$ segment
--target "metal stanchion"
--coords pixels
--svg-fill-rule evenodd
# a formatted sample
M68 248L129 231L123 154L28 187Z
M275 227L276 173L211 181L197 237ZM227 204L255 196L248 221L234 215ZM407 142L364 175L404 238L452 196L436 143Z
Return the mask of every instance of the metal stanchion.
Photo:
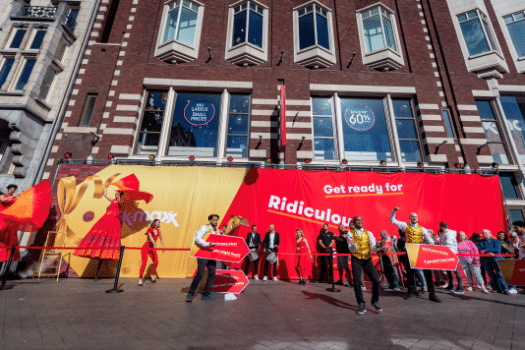
M331 288L327 288L326 290L332 292L339 292L342 290L335 288L334 278L333 259L333 252L331 249L329 259L330 263L329 268L330 266L329 271L332 284L332 286Z
M11 251L11 252L7 265L6 270L4 273L0 287L0 290L5 290L12 289L12 286L6 286L7 277L12 263L13 257L15 253L16 247L17 246L13 245Z
M121 267L125 246L121 246L120 249L120 256L119 260L116 274L115 279L114 286L112 289L106 290L106 293L116 293L123 292L123 290L122 289L118 289L118 284Z

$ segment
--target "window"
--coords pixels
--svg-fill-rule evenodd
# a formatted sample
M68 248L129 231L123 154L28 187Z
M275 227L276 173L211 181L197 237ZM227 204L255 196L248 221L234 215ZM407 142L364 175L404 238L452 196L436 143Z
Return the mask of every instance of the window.
M33 59L26 59L25 62L24 67L20 75L17 83L14 88L14 90L23 90L28 81L32 71L37 60Z
M166 154L169 156L188 156L192 155L200 157L217 157L217 152L219 117L221 102L221 94L178 93L176 98L175 109L173 114L169 139L169 146Z
M166 106L167 92L163 91L150 91L147 98L141 126L136 147L136 154L151 154L155 155L158 151L159 140Z
M446 109L443 109L442 112L443 117L445 125L446 133L447 131L447 136L450 138L456 138L454 131L453 124L451 117L450 111Z
M0 90L6 81L9 74L14 63L14 58L4 58L2 64L0 71Z
M203 6L196 1L178 0L165 2L164 10L157 41L157 46L155 52L155 56L161 60L169 62L175 61L178 62L188 62L198 57L199 44L202 25L202 20Z
M392 27L392 22L390 18L391 15L381 7L378 7L365 12L362 14L363 22L364 34L366 45L366 53L386 48L390 48L395 51L397 50Z
M488 146L494 162L501 164L509 164L509 159L503 142L501 128L498 121L495 117L490 101L476 101L477 107L488 142Z
M422 161L421 150L416 123L410 100L393 100L393 103L395 122L399 139L401 154L404 162L417 162Z
M190 46L194 45L198 14L198 6L190 1L185 1L177 0L169 5L168 17L164 33L164 42L165 42L175 39L180 42Z
M505 199L520 199L519 195L518 184L513 174L508 174L502 173L504 174L499 174L500 181L502 188L503 194Z
M228 122L226 146L226 157L232 156L231 157L248 158L249 140L250 103L250 95L232 95L230 98L230 102Z
M172 157L182 157L186 159L190 156L205 158L222 157L245 158L249 157L250 130L251 96L247 94L243 94L183 92L176 92L174 99L168 99L168 92L149 90L141 126L137 138L135 154L140 155L149 154Z
M511 135L515 142L521 163L525 165L525 97L519 96L501 96L500 98L503 109Z
M382 99L348 98L340 98L342 122L342 128L344 143L344 158L348 160L365 161L378 161L383 160L392 161L392 154L385 113Z
M61 63L65 55L66 51L68 47L68 44L64 38L62 38L59 43L54 55L56 59Z
M233 9L235 13L233 24L233 28L232 47L246 42L259 47L262 48L263 30L263 8L251 2L248 2Z
M491 27L489 25L487 17L483 13L478 10L475 10L458 16L458 19L465 43L467 47L469 55L473 56L491 51L498 51L498 50Z
M512 222L519 221L524 221L525 219L524 211L523 209L515 208L509 208L509 213L511 217Z
M357 16L359 36L362 55L364 64L374 69L381 70L385 70L398 69L404 65L404 61L401 53L394 12L386 6L382 4L377 4L369 6L357 11Z
M96 102L97 94L88 94L87 96L82 110L81 117L79 124L80 127L86 127L90 125L91 118L94 110L95 102Z
M328 50L330 50L327 13L324 9L314 4L303 9L298 12L299 22L299 49L302 50L315 45L318 45Z
M17 49L20 48L22 41L27 31L26 29L17 29L11 41L11 43L9 47L13 49Z
M335 63L335 56L332 20L332 15L331 10L316 1L312 1L294 9L294 20L295 62L307 67L318 68L327 67Z
M59 73L55 67L51 66L50 65L47 69L42 82L40 89L39 97L44 100L47 100L48 95L56 76Z
M504 17L504 21L506 25L511 39L518 57L525 57L525 15L523 11Z
M253 0L251 0L240 4L239 2L231 5L229 11L229 17L227 37L225 58L234 64L247 66L260 64L268 60L267 44L268 22L268 10L266 6Z
M42 43L45 36L46 32L45 30L38 30L35 35L33 39L33 41L30 47L30 49L35 49L37 50L41 48Z
M314 144L314 159L329 160L335 160L335 137L334 139L335 132L333 112L332 98L318 97L312 97L313 124Z

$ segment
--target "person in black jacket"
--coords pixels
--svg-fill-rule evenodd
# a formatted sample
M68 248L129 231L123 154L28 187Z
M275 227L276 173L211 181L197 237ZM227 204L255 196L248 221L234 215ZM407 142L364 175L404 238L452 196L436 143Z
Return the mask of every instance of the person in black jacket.
M346 272L348 286L353 286L351 273L348 261L350 252L347 241L347 236L348 232L343 225L339 225L338 228L339 233L339 237L335 236L334 237L336 245L337 259L337 266L339 274L339 281L334 284L343 285L343 275L345 270Z
M266 233L263 243L263 249L267 257L271 253L277 254L280 243L280 237L278 232L275 232L275 228L272 223L269 227L269 232ZM265 259L264 270L264 275L263 280L267 280L268 273L269 261ZM277 282L277 261L273 265L273 280Z
M252 232L248 233L246 239L246 243L250 250L258 253L261 242L261 238L259 233L257 233L257 226L252 224ZM259 280L258 276L259 266L259 257L253 261L254 267L253 277L255 280ZM248 256L245 259L245 267L244 271L246 276L248 276L249 270L250 265L251 261Z
M322 228L317 238L317 249L318 253L323 254L319 256L319 282L331 282L331 277L329 274L329 268L331 263L329 253L332 252L332 248L335 242L334 235L329 229L329 223L324 223Z

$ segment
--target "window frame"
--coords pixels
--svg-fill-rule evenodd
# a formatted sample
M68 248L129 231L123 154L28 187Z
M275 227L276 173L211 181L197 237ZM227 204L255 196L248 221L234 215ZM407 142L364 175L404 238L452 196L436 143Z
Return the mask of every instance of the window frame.
M45 28L33 28L33 29L26 46L26 50L36 51L41 50L46 36L47 34L47 29ZM45 32L41 42L40 47L36 49L32 47L36 37L37 36L39 32Z
M58 66L54 64L50 64L46 69L41 83L40 85L39 98L45 101L49 101L49 100L53 93L59 75L61 74L62 70ZM51 69L54 71L54 75L47 92L45 96L41 96L42 86L44 85L45 81L46 75L49 69Z
M294 8L293 9L293 28L294 32L293 36L294 40L294 62L309 68L317 69L321 68L325 68L336 63L335 42L333 15L333 11L328 7L316 0L312 0ZM315 34L315 40L316 44L302 49L300 47L299 13L301 11L311 6L314 6L312 13L314 13L314 23L315 33L317 33L316 18L317 13L315 9L317 7L326 12L328 37L330 49L328 49L318 44L317 34Z
M139 146L139 139L142 134L159 134L159 144L154 155L158 155L160 147L160 143L163 142L162 138L163 130L165 127L164 123L166 122L166 115L168 111L174 112L168 107L168 103L173 102L170 99L170 93L169 89L145 89L143 93L144 93L144 99L142 105L144 106L141 110L139 121L137 125L137 132L135 136L134 143L132 150L132 154L136 156L148 156L153 153L138 153L137 150ZM148 98L150 93L166 93L166 98L165 107L163 111L163 118L161 126L160 131L152 131L142 132L141 130L144 119L147 112L159 111L159 109L154 109L148 110L147 104L148 102Z
M459 28L463 42L467 51L468 56L471 60L494 52L498 54L502 59L503 57L500 46L489 18L485 13L478 8L477 8L459 13L455 15ZM470 54L468 45L465 39L463 31L461 28L461 24L474 20L479 20L484 35L488 46L489 46L489 50L484 52L472 55ZM474 12L477 12L477 17L471 19L467 15ZM466 20L461 21L460 18L462 16L466 16Z
M249 160L250 156L252 110L253 89L226 89L222 90L214 89L203 89L197 90L186 87L162 86L146 86L143 92L143 99L137 131L134 135L134 139L129 158L142 159L147 158L148 154L140 154L136 152L140 130L143 121L147 96L150 91L167 91L168 95L166 101L166 105L157 148L155 159L169 161L175 160L188 161L188 156L172 155L168 155L169 149L169 141L178 94L190 93L195 94L219 94L221 101L220 110L216 111L218 120L216 155L215 157L204 157L194 154L196 160L212 162L222 162L226 161L227 138L229 134L227 133L231 95L249 95L250 101L250 106L248 120L247 158L233 157L233 161L245 162Z
M33 71L35 68L37 59L36 56L26 56L28 57L23 57L23 59L18 68L16 78L12 80L10 91L15 91L22 92L30 81L31 76L34 72ZM34 61L34 64L29 75L27 79L27 81L21 89L17 89L18 84L19 84L25 70L29 61Z
M163 61L170 62L174 61L180 63L188 62L197 58L198 56L201 38L205 5L195 0L169 0L164 2L162 15L157 35L157 41L154 56ZM180 19L183 1L187 1L198 6L197 21L193 45L189 45L176 39L178 33L180 28ZM177 27L173 39L164 41L166 30L166 26L168 19L170 10L170 6L178 2L181 3L177 19Z
M425 154L422 142L421 132L417 118L417 116L414 99L413 97L392 97L392 108L394 106L393 101L398 100L408 100L411 111L412 118L405 118L407 117L400 118L396 118L395 113L391 118L395 124L397 120L412 120L414 124L414 128L416 136L416 139L403 139L399 136L399 132L396 125L395 125L397 136L397 141L399 144L399 150L401 154L401 158L403 152L401 146L401 141L406 141L417 142L419 152L421 160L421 162L426 162ZM419 161L409 161L402 159L400 160L404 163L416 163Z
M24 45L24 39L27 35L28 29L27 27L13 27L13 29L6 46L4 47L8 50L19 50L23 49ZM21 40L20 44L17 48L13 48L11 47L16 36L19 30L20 32L21 30L25 31L25 32Z
M336 110L336 100L334 95L328 96L327 95L311 94L310 99L310 107L312 112L311 117L312 143L313 160L321 161L326 162L330 162L339 161L341 157L340 152L338 145L339 133L339 129L337 121ZM323 159L315 157L315 142L316 138L329 139L329 137L316 137L314 133L314 120L316 116L314 115L313 100L315 98L329 98L331 103L331 116L332 122L333 134L332 138L334 143L334 159ZM318 116L316 117L327 118L327 116Z
M488 102L492 112L494 119L490 120L480 118L482 126L485 131L484 124L491 122L495 123L499 133L501 141L489 141L485 132L485 137L487 140L487 144L483 147L489 147L489 152L491 157L493 157L492 153L490 150L490 144L496 144L501 145L505 151L508 162L507 164L497 164L504 166L511 166L515 164L515 161L508 146L508 140L505 132L501 123L501 119L500 115L497 111L497 106L494 100L490 99L484 99L476 98L474 102ZM495 160L491 161L495 163ZM479 157L479 152L477 152Z
M247 157L232 157L235 159L250 159L250 146L251 124L252 97L252 93L248 93L249 99L249 113L232 113L230 109L231 105L231 95L247 95L244 93L228 93L228 103L226 123L226 131L224 137L224 157L229 157L227 152L227 148L228 136L238 137L241 136L246 136L247 140ZM248 124L247 134L228 134L229 126L229 118L230 114L247 114ZM220 129L220 123L219 125L219 131Z
M522 61L520 60L525 60L525 52L522 57L518 54L515 43L512 39L512 37L508 28L508 25L520 22L524 22L525 25L525 9L520 11L514 12L507 15L502 16L502 20L506 29L509 38L513 48L514 48L514 53L517 59L517 60ZM518 14L523 14L524 18L518 19L516 20L514 16ZM512 17L512 22L506 22L506 19L510 17L511 19Z
M268 44L269 22L269 9L267 6L256 0L241 0L229 5L228 12L228 23L226 37L226 42L225 59L235 64L246 66L257 65L266 62L268 59ZM236 13L234 9L246 4L247 13L251 12L250 5L253 4L262 10L262 14L258 13L262 16L262 38L261 47L251 43L248 40L233 46L234 25L234 21ZM249 36L249 16L247 16L246 23L248 28L245 35L245 39Z
M3 85L7 84L5 90L9 90L9 86L11 85L9 81L9 76L12 75L13 68L14 68L16 63L16 59L15 56L5 55L1 56L0 57L0 74L2 74L5 67L8 61L9 60L13 60L13 62L10 67L5 80L4 83L0 83L0 89L1 91Z
M83 108L82 106L81 116L78 123L78 127L89 127L91 122L92 117L95 109L98 95L98 93L87 93L85 98ZM90 102L92 98L94 100L93 105L88 119L87 115L87 111L88 105Z
M364 21L369 18L376 17L374 16L379 16L382 33L383 48L370 51L365 47L366 54L371 54L377 51L380 51L385 49L389 49L395 53L399 53L399 45L398 41L397 36L392 25L393 22L392 18L395 14L389 10L387 11L384 6L380 5L376 5L375 7L370 8L365 11L361 10L361 19L363 26L364 30ZM384 22L384 18L386 18L390 21L390 25L392 26L392 34L394 38L394 44L395 48L390 47L387 43L385 27ZM377 8L378 10L377 14L372 14L371 12ZM370 13L370 16L364 17L364 13Z

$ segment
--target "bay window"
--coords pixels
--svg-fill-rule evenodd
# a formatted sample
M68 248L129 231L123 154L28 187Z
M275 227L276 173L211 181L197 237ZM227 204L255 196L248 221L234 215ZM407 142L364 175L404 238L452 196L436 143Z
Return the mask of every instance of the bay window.
M459 15L458 19L463 37L465 43L469 54L469 56L474 56L491 51L498 51L498 47L496 43L492 29L489 24L486 16L480 10L476 10L463 14Z
M504 17L504 21L510 36L513 45L517 55L520 58L525 56L525 15L524 11L520 11L520 12Z
M518 152L521 164L525 164L525 97L521 96L501 96L500 99L502 106L512 138L514 139Z

